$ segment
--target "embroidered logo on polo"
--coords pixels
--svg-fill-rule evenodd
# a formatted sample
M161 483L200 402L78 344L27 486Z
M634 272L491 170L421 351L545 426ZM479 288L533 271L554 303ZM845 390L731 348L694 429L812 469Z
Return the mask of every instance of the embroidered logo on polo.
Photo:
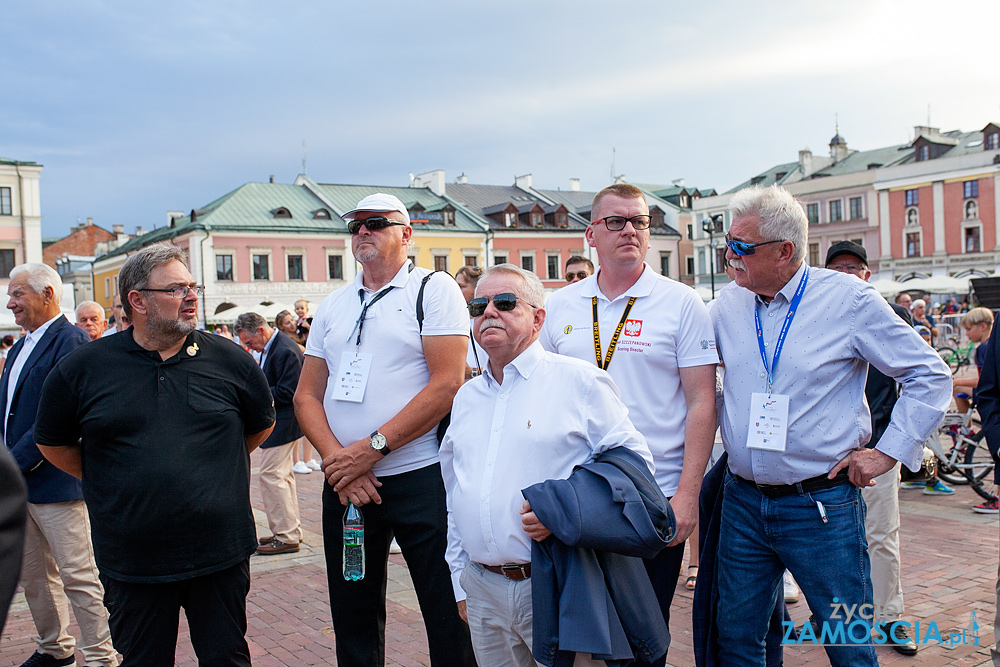
M642 320L636 320L630 319L625 321L624 334L627 336L635 337L641 335L642 324Z

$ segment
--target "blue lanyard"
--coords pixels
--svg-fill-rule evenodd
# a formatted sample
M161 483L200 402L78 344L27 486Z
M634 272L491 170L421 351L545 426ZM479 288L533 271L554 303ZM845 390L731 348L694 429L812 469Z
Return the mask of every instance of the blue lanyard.
M767 360L759 311L755 303L754 307L756 330L759 348L764 368L767 373L768 394L770 395L774 374L787 333L805 289L809 272L808 265L806 268L792 299L776 343L773 359L770 368Z

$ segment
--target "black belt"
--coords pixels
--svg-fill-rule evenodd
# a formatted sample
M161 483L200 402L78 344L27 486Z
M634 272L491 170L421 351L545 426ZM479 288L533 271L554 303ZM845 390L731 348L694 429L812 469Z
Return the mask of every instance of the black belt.
M501 575L513 581L523 581L530 578L531 568L531 563L524 564L507 564L500 566L496 566L480 564L484 569Z
M774 498L792 495L798 495L835 487L848 482L848 469L844 468L832 479L828 479L828 473L809 478L795 484L777 485L759 484L733 474L736 479L755 488L767 497Z

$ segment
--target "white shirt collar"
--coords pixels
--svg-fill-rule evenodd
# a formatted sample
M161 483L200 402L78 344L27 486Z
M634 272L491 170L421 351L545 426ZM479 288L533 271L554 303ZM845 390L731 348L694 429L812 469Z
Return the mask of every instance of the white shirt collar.
M409 274L412 270L412 264L408 258L397 273L389 282L389 283L378 290L373 290L366 287L363 281L363 269L357 273L354 283L357 291L363 290L369 293L373 293L390 286L395 287L403 287L407 283Z
M643 297L651 294L656 283L656 274L648 264L644 263L642 272L640 276L619 298ZM599 269L598 272L581 281L583 284L581 288L582 296L589 298L596 296L603 299L608 300L600 290L597 279L602 269Z
M62 314L60 313L37 328L33 331L26 334L25 338L33 343L36 343L42 337L53 322L62 317Z
M529 379L531 374L541 361L544 355L544 350L537 339L513 360L504 367L504 372L508 367L512 367L525 379ZM489 363L487 363L484 372L492 380L496 379L493 374Z

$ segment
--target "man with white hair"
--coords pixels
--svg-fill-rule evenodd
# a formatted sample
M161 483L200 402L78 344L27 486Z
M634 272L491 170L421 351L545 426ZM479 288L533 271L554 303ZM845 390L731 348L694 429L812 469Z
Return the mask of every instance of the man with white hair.
M751 187L736 193L729 204L733 223L726 237L728 262L735 270L735 282L724 288L711 312L720 357L725 366L721 430L728 458L718 552L719 603L716 620L720 665L765 665L765 635L786 567L806 595L821 632L844 632L852 622L837 614L840 609L872 610L873 595L865 536L863 490L900 461L914 472L920 465L923 442L939 424L950 397L950 373L942 360L890 307L872 286L844 273L805 265L808 221L801 206L786 189ZM868 364L903 385L890 422L875 448L864 448L871 435L871 416L863 398ZM823 642L832 665L878 665L872 642L885 645L892 627L862 634L849 630L847 640ZM871 612L853 620L868 624Z
M409 566L426 630L432 665L474 665L468 627L462 622L452 596L446 555L447 533L445 494L439 463L437 428L463 381L469 329L468 312L458 284L449 276L413 266L407 256L413 231L405 205L394 195L379 193L364 198L346 215L355 258L363 265L354 282L331 293L317 309L307 341L304 364L294 399L296 417L305 435L324 459L323 526L332 619L336 638L337 664L343 667L380 667L384 656L386 565L390 541L395 537ZM342 518L347 504L364 509L365 571L361 580L344 580L342 558Z
M534 667L531 592L531 540L541 541L550 534L521 495L523 489L546 480L568 478L576 466L587 463L606 450L624 446L636 452L651 470L654 462L642 435L635 429L609 375L586 362L545 351L537 341L545 317L543 287L537 276L511 264L502 264L486 270L469 305L476 339L489 356L482 375L463 385L453 404L452 422L441 446L442 472L449 498L449 559L458 606L469 621L478 664ZM597 664L580 655L575 664Z
M75 640L69 633L68 599L80 628L82 652L87 665L118 665L109 629L108 613L103 603L104 592L94 560L88 515L80 481L45 460L35 443L35 424L43 382L60 359L91 340L89 336L61 315L62 284L60 276L46 264L30 263L15 267L10 274L8 309L14 313L15 322L29 332L12 346L0 379L0 405L4 405L3 438L23 474L28 488L28 517L21 581L38 635L36 652L22 665L33 667L56 667L75 664ZM39 421L64 418L64 415L42 415Z
M105 329L106 321L104 308L94 301L84 301L79 304L76 309L76 326L84 330L89 336L92 341L102 337Z

